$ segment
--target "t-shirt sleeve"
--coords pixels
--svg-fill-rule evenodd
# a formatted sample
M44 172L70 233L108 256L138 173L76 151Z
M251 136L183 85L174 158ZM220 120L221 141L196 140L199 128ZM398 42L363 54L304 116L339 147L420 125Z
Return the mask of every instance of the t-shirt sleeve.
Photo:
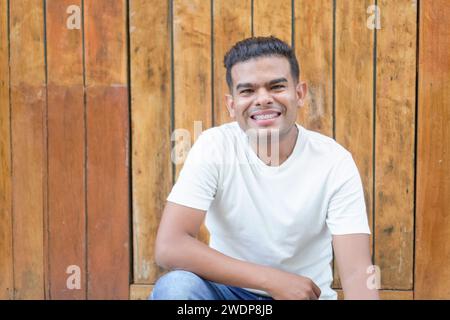
M219 173L217 146L218 142L211 133L205 130L199 137L189 151L185 161L177 179L172 189L167 198L168 201L196 209L207 211L214 199L217 189Z
M346 151L346 155L342 158L334 169L334 184L333 193L329 202L326 222L331 234L335 235L352 234L358 233L371 234L368 223L367 214L362 183L357 167L350 153Z

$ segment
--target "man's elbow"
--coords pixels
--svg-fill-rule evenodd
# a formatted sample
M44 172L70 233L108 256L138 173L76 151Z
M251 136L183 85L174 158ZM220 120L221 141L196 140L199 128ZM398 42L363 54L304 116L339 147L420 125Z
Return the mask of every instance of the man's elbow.
M158 239L155 245L155 247L154 258L157 265L165 269L172 269L174 265L174 258L176 255L176 246L172 245L172 241L168 240L162 240L158 241Z

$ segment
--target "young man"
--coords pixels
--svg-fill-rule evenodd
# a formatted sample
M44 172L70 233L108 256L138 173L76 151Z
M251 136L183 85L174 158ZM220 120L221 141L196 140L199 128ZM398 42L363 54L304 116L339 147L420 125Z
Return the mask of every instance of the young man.
M191 149L177 181L168 197L157 236L155 258L158 265L171 270L156 282L150 299L337 299L337 293L331 289L332 275L332 246L334 248L345 299L378 299L378 291L368 287L371 265L369 244L369 230L361 180L351 154L332 139L307 129L296 123L297 109L303 105L307 90L306 83L299 81L299 67L293 50L285 43L275 37L259 37L246 39L235 44L224 58L230 94L226 96L227 108L236 121L204 131ZM196 239L200 227L205 218L210 235L209 246Z

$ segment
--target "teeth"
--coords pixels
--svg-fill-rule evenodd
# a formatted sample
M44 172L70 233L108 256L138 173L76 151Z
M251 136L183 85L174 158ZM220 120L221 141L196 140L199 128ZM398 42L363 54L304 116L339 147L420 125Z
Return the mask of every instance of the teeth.
M271 119L276 117L279 115L276 113L270 113L272 114L256 115L255 114L254 119L257 120L262 120Z

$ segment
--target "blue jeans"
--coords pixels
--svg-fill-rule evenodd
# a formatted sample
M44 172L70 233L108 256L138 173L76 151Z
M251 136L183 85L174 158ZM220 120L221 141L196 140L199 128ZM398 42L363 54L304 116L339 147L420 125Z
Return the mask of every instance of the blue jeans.
M183 270L175 270L169 272L158 279L148 300L273 300L272 298L257 294L241 288L222 284L206 280L191 272Z

